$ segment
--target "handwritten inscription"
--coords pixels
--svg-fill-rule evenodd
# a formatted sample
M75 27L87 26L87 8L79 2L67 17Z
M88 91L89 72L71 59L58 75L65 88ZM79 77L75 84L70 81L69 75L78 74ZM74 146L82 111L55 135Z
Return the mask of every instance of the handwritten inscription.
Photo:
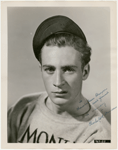
M89 123L90 126L100 121L101 121L102 117L103 118L105 117L102 115L97 118L94 118L96 119L92 122L91 120Z
M102 98L106 96L109 92L105 93L102 97L101 95L99 98L102 102Z
M95 97L89 100L87 100L89 101L83 105L84 106L78 107L77 106L77 110L81 109L82 108L86 105L88 104L88 102L93 102L91 103L94 104L95 104L100 101L101 103L102 101L102 99L110 93L107 91L107 88L105 89L100 92L95 93ZM98 107L97 108L97 109L104 105L106 108L106 104L104 103L102 104ZM81 99L79 103L83 102L82 101ZM95 108L95 110L96 110L96 109Z
M104 93L107 89L108 88L105 89L99 93L96 93L95 95L96 97L102 94L104 94Z
M80 107L77 108L77 110L78 110L84 107L84 106L88 104L88 102L86 103Z
M102 117L103 119L104 117L105 116L109 113L117 108L118 107L115 107L113 108L109 111L105 112L104 116L102 115L96 118L95 119L94 121L90 121L89 124L90 126L96 123L101 121Z
M100 102L100 105L91 111L93 111L93 112L97 110L98 109L102 112L104 109L104 107L108 107L107 106L105 102L102 102L103 98L109 94L108 90L107 89L106 87L105 89L100 92L96 92L94 97L92 99L88 100L88 102L83 105L84 106L78 107L77 106L77 110L81 109L82 108L86 105L87 105L89 101L90 102L93 104L97 104L95 103ZM102 117L103 118L112 111L118 107L115 107L113 108L109 111L105 112L104 115L102 115L98 117L96 117L94 121L90 121L89 124L90 126L96 123L101 121ZM88 113L84 116L88 116L90 114ZM81 100L79 103L80 103L83 101Z
M102 103L102 104L98 106L98 107L93 110L94 111L101 108L102 106L106 107L106 103Z

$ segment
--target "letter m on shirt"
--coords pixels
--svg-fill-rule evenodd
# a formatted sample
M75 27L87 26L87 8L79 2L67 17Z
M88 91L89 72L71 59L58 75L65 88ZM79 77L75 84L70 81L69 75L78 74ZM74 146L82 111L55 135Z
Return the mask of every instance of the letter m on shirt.
M30 136L30 125L29 125L22 137L20 141L17 142L23 143L25 137L27 137L27 144L32 137L34 139L32 140L34 144L36 140L37 130L36 128L35 130Z

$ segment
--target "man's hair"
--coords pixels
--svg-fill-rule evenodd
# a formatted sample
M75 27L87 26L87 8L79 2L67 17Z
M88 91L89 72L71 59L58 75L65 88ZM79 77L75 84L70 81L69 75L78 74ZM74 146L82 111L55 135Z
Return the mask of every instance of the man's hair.
M42 47L45 45L48 46L54 46L61 47L70 46L72 47L81 53L81 57L82 67L82 70L84 66L88 63L89 63L91 54L91 49L86 42L77 36L73 35L74 34L62 33L57 33L59 34L54 34L47 38L44 43ZM42 63L41 57L42 49L41 50L39 56L39 62Z

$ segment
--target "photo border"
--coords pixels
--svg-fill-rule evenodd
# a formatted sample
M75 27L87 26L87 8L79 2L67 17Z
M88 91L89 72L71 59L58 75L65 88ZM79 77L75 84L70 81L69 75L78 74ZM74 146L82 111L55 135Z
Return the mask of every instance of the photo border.
M117 127L117 109L111 112L111 143L100 143L99 145L94 143L86 144L81 143L71 144L41 144L43 143L37 144L31 144L29 143L25 144L7 143L7 95L8 91L7 87L7 83L8 77L7 79L8 69L7 63L8 61L8 57L7 52L8 48L8 44L7 33L8 35L7 28L7 7L39 7L37 6L44 7L94 7L109 7L110 9L111 17L110 15L110 20L111 46L111 97L111 109L117 106L117 12L117 2L113 1L108 2L108 1L102 2L104 1L98 2L99 1L91 2L66 2L68 1L60 2L49 2L47 1L43 2L33 1L35 2L28 1L30 2L26 2L22 1L24 2L2 2L1 5L1 69L2 73L1 78L1 106L1 147L3 148L14 149L26 149L30 148L34 149L38 148L63 148L67 149L80 148L87 148L96 149L94 148L101 149L111 149L116 148L117 144L117 133L116 135Z

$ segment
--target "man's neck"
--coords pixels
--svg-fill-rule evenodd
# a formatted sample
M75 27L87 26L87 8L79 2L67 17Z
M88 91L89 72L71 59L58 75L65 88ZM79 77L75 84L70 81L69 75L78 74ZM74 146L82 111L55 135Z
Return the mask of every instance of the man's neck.
M84 98L82 94L78 96L77 96L75 101L74 99L74 103L72 102L73 103L69 103L59 106L61 105L57 105L53 103L49 97L48 98L46 104L47 107L56 114L62 115L64 117L71 116L69 115L76 117L84 115L89 109L90 106L89 105L88 101Z

